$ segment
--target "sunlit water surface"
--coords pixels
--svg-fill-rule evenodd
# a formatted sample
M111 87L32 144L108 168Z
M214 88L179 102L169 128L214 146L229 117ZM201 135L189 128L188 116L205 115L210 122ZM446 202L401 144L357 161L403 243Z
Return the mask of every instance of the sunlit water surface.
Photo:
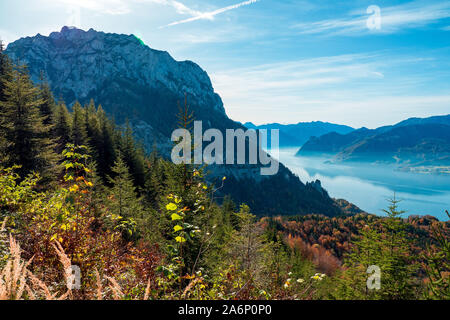
M327 158L307 157L294 157L298 149L287 148L279 150L279 160L293 172L298 175L303 182L319 179L332 198L344 198L367 212L384 216L382 209L388 206L387 200L395 195L400 201L400 208L407 211L403 216L414 215L432 215L441 220L449 220L444 210L450 210L450 175L435 175L395 171L392 167L383 167L365 164L326 164Z

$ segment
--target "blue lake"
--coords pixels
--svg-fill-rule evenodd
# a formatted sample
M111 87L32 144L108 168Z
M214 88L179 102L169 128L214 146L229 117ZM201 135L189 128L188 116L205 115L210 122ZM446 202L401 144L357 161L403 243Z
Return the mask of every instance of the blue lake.
M279 150L279 160L293 172L298 175L303 182L319 179L332 198L344 198L367 212L379 215L384 215L382 210L388 206L388 199L394 196L400 201L399 208L407 211L403 216L414 215L432 215L441 220L448 220L445 210L450 210L450 175L440 175L400 172L391 167L386 167L364 164L357 165L337 164L326 164L327 158L307 157L294 157L298 149L287 148Z

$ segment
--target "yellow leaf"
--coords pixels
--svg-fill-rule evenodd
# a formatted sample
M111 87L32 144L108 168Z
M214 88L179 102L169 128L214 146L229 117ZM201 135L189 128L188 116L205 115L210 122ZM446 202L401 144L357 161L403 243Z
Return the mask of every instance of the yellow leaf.
M175 213L171 215L172 221L178 220L182 220L182 217L179 215Z
M177 209L177 205L173 203L170 203L166 205L166 209L171 211L175 211Z
M185 238L184 238L180 236L179 236L175 238L176 240L176 242L178 242L182 243L186 241Z

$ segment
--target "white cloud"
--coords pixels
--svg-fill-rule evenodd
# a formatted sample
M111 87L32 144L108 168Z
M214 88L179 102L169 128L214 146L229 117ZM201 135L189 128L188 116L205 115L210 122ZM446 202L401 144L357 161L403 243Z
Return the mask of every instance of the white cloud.
M198 15L202 13L192 9L186 6L182 3L178 1L172 0L52 0L52 3L61 3L67 5L71 7L76 7L93 11L100 13L114 15L128 14L128 13L132 12L132 5L139 3L143 4L148 3L163 5L171 7L175 9L177 13L181 14Z
M6 30L0 29L0 39L5 47L10 43L18 39L18 37L17 35Z
M130 6L129 5L129 1L119 0L52 0L51 3L60 3L72 7L85 9L102 13L106 14L115 15L127 14L131 12Z
M408 68L412 65L418 66L435 63L429 59L410 57L399 57L390 55L385 52L377 52L323 57L286 62L268 64L246 68L225 70L211 74L212 82L216 91L220 94L225 104L228 115L241 122L251 121L256 123L279 122L292 123L300 121L310 121L319 120L342 123L357 126L363 125L373 127L385 124L386 119L392 120L391 113L400 120L404 117L432 113L445 113L450 102L450 96L416 89L430 82L422 72L403 77L397 69Z
M200 20L213 20L216 15L235 9L258 2L259 0L249 0L233 5L232 5L212 11L206 12L198 12L194 14L191 18L186 19L173 22L163 27L173 26L176 25L195 21Z
M300 23L293 26L294 29L298 29L300 33L307 34L351 35L357 36L371 32L382 33L393 33L408 29L417 28L438 22L440 20L450 17L450 2L446 2L414 1L402 5L386 7L381 7L381 28L378 30L369 30L367 27L367 20L370 16L364 9L357 12L351 12L348 18L323 20L309 23Z

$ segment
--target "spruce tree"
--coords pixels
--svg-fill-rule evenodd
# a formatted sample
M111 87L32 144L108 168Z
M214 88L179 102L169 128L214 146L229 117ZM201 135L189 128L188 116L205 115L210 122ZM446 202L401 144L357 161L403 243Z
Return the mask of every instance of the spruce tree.
M57 106L55 112L53 116L54 121L53 134L56 138L56 142L57 146L56 148L58 155L65 149L67 144L71 142L71 123L72 121L71 116L66 106L63 102L59 102Z
M12 80L13 69L10 60L7 55L3 51L3 45L0 40L0 102L5 101L5 87L6 83ZM5 163L8 161L9 157L8 153L7 148L9 144L8 140L6 138L6 129L7 123L5 119L0 115L0 163Z
M161 165L156 146L153 146L153 150L150 155L149 159L146 160L145 173L145 193L146 201L154 208L158 208L158 203L161 197L164 196L164 188L163 184L164 178L164 173L163 166Z
M97 116L99 129L99 133L97 149L98 158L97 160L98 168L98 172L101 177L106 181L106 177L111 174L111 169L116 159L116 141L114 131L114 126L112 122L107 118L106 114L100 105L97 110Z
M344 260L344 269L337 292L337 298L342 299L385 299L389 300L408 299L413 299L418 297L417 287L415 282L416 276L416 271L415 257L411 249L412 245L406 234L406 225L400 216L405 212L398 209L399 201L394 198L390 202L388 209L383 211L387 214L380 225L367 224L362 231L359 238L352 243L352 251ZM380 289L370 289L366 286L369 275L369 266L377 266L380 271Z
M49 127L49 130L54 125L53 116L56 109L56 105L55 100L52 93L49 85L43 73L41 73L40 78L40 82L39 86L40 92L40 97L42 100L42 104L39 106L40 112L43 118L43 124Z
M56 163L57 157L53 150L54 146L52 142L48 137L49 128L44 125L44 118L40 113L40 107L44 101L39 96L39 89L33 85L25 67L21 66L13 70L11 81L3 81L4 87L4 101L0 101L0 112L2 132L8 143L6 150L9 157L8 165L16 164L22 166L17 172L23 177L32 171L40 172L44 177L49 177L52 169Z
M367 271L370 266L374 265L381 266L382 262L382 253L381 236L379 232L379 227L369 221L362 229L360 234L352 243L352 250L345 256L344 263L343 273L341 277L337 277L338 281L336 298L341 299L372 300L381 298L381 294L379 290L368 288L367 283L368 276Z
M4 94L5 87L5 83L12 80L13 68L12 64L9 58L3 51L3 45L0 40L0 101L4 101L5 99L5 92Z
M84 145L87 146L88 142L87 132L85 118L85 111L79 102L75 102L73 107L72 118L72 126L71 137L72 143L76 146Z
M145 183L144 178L145 174L144 157L145 159L143 148L135 143L135 140L133 135L133 131L130 124L127 119L123 133L121 137L119 148L124 160L127 165L135 183L138 187L143 187Z
M133 181L126 164L120 154L112 169L112 176L107 177L111 186L108 193L108 204L112 213L121 217L138 219L142 218L143 210L141 203L141 198L138 197Z
M406 229L406 224L400 216L406 212L399 210L398 205L399 201L395 197L389 200L390 204L387 210L382 210L387 214L387 218L383 220L383 226L384 236L381 241L382 251L382 265L380 266L382 270L382 290L383 298L395 300L402 299L412 299L417 298L417 286L414 281L417 270L416 258L411 249L412 245L412 241L407 238Z

